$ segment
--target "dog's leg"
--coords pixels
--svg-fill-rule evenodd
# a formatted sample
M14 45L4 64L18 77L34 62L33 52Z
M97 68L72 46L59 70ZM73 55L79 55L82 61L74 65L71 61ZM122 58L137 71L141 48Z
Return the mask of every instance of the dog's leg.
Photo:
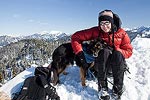
M65 66L62 73L65 75L69 74L68 73L67 71L66 73L66 68L70 66L68 65L70 64L66 65Z
M56 86L57 83L60 83L59 76L62 72L64 74L65 69L61 68L59 69L56 71L55 70L55 74L54 78L55 76L55 81L53 82Z
M54 86L58 84L56 83L59 83L59 75L57 71L58 70L53 70L53 72L51 73L53 73L51 77L52 80L50 81L52 82Z
M82 86L86 86L85 82L86 78L86 70L81 67L80 68L80 74L81 82Z
M89 67L90 68L94 67L94 64L96 63L92 62Z
M65 69L64 68L60 68L59 70L58 68L58 74L64 73Z

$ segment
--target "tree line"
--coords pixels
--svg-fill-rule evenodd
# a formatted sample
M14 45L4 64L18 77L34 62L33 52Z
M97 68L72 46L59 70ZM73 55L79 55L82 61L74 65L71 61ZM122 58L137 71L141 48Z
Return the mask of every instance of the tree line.
M2 84L11 79L21 72L28 68L33 64L35 64L39 66L41 66L46 63L50 63L51 61L51 57L54 50L57 47L61 44L69 41L69 39L67 40L56 40L50 41L46 40L32 39L25 39L14 43L11 43L1 48L0 49L0 83Z

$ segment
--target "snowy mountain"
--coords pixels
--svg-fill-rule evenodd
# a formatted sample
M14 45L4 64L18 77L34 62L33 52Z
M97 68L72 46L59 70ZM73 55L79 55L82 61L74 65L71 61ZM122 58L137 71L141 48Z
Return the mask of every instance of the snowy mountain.
M60 39L64 37L68 37L67 36L65 33L58 31L51 31L50 33L45 31L42 31L44 32L34 34L29 36L23 37L26 39L34 39L32 38L37 39L51 40L56 40Z
M4 35L6 36L0 36L0 46L5 46L3 45L10 44L12 42L17 42L19 39L19 37L15 37Z
M150 38L150 27L148 27L142 26L142 27L134 29L135 30L139 33L142 33L140 34L139 35L144 38L146 37Z
M133 54L130 58L126 60L131 74L127 73L125 74L124 81L124 86L126 90L124 92L122 96L122 100L150 100L150 91L149 93L150 87L150 62L150 55L149 50L150 52L150 45L147 43L150 43L150 39L149 38L145 38L137 37L132 41L133 49ZM79 68L75 65L67 68L66 71L70 73L69 74L65 76L66 75L60 75L60 78L61 84L55 86L57 90L59 97L60 95L61 100L98 100L97 93L97 81L92 79L87 79L86 81L87 87L82 87L81 84L79 72ZM23 82L27 77L32 76L35 68L35 66L30 66L32 67L28 69L19 74L11 80L5 84L0 88L0 92L1 91L5 92L10 98L12 95L12 94L19 91L23 83ZM111 90L112 86L111 83L110 85L109 83L108 85ZM111 80L113 79L109 78L110 81L113 81Z
M65 33L58 31L52 31L50 32L44 31L40 33L36 33L28 36L23 36L15 37L4 35L6 36L0 36L0 46L4 46L10 44L12 42L16 42L20 40L27 39L43 39L48 41L61 40L67 40L65 39L69 40L70 37Z
M140 26L142 27L132 28L134 29L124 28L128 34L132 41L135 37L139 36L138 37L146 38L150 38L150 27Z

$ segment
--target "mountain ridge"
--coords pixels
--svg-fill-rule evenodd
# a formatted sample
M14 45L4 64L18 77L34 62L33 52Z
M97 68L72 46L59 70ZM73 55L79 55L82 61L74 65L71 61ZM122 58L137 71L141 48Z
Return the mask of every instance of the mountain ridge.
M58 31L51 31L50 33L46 32L47 33L36 33L26 36L16 36L18 37L10 36L6 35L0 36L0 46L4 46L14 42L16 42L20 40L27 39L38 39L50 41L63 40L65 40L70 37L70 36L65 33Z
M0 36L0 46L4 46L7 45L12 42L16 42L20 40L27 39L43 39L49 41L64 40L70 40L71 35L69 35L63 32L57 31L52 31L50 32L44 31L40 33L36 33L26 36L17 36L19 37L10 36L6 35ZM140 26L142 27L137 27L132 29L126 28L124 28L125 30L128 34L132 41L137 35L138 35L143 38L150 38L150 26L144 27L146 26Z

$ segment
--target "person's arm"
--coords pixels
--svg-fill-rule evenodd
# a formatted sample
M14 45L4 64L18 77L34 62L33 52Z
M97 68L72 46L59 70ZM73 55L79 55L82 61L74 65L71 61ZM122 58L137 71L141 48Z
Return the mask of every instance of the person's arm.
M76 54L77 54L82 51L82 43L83 41L87 41L92 39L98 35L98 28L96 27L95 27L88 29L79 31L75 33L71 36L71 44L73 49L75 53Z
M82 68L86 70L88 67L88 65L85 58L84 53L82 49L82 42L85 41L93 39L93 38L97 36L95 34L99 33L98 32L97 29L99 29L95 27L93 28L92 28L80 31L77 32L72 35L71 40L72 47L74 51L74 52L78 58L81 64Z
M122 39L122 41L120 47L117 47L115 48L116 50L121 52L125 58L128 58L132 55L133 51L132 52L133 48L130 42L130 39L127 33L124 31L124 35Z

